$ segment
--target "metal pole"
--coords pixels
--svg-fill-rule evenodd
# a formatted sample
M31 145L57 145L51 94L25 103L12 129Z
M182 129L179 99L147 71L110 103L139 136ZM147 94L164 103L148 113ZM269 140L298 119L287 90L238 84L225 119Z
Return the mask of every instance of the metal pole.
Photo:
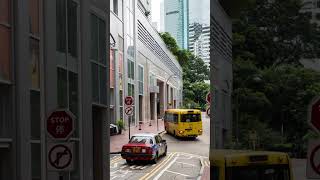
M157 131L159 131L158 121L159 119L157 117Z
M129 141L130 139L130 126L131 120L131 116L129 116L129 120L128 124L129 128L128 126L129 130Z

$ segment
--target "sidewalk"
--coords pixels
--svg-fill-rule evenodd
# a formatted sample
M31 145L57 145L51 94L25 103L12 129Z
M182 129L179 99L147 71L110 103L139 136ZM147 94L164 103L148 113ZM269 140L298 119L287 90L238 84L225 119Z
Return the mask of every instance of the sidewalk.
M143 124L141 124L141 130L139 130L139 125L137 126L132 126L130 130L131 132L130 131L131 136L138 133L147 133L145 132L154 133L159 133L164 131L164 125L163 120L159 119L158 122L158 131L157 128L157 121L152 120L151 123L152 126L149 126L149 123ZM111 136L110 137L110 151L111 153L116 152L120 152L124 144L128 143L129 139L129 132L127 127L126 131L122 131L122 134Z

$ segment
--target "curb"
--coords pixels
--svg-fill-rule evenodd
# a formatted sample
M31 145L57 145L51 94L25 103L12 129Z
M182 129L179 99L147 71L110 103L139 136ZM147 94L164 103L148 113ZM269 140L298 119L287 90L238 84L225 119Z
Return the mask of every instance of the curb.
M205 167L203 162L203 158L201 158L200 162L201 164L201 168L199 174L199 178L198 176L197 180L201 180L202 178L203 173L204 169L204 167Z
M120 150L119 152L111 152L108 154L121 154Z
M162 131L158 133L161 137L162 136L166 133L166 130Z

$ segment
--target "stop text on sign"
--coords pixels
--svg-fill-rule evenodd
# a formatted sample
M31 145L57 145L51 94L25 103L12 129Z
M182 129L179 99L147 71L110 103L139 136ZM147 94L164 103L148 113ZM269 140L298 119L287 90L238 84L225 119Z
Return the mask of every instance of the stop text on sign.
M47 131L48 133L53 139L58 140L66 140L70 137L74 130L74 121L75 117L70 111L66 110L56 110L50 114L47 120Z

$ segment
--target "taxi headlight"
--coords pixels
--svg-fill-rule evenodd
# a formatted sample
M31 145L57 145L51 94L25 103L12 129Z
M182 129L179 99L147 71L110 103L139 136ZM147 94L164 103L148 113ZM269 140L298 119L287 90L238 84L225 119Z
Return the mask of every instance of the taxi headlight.
M184 132L182 130L178 132L181 134Z
M199 128L199 132L202 132L204 130L200 129Z
M142 149L141 151L142 153L146 153L146 149Z

